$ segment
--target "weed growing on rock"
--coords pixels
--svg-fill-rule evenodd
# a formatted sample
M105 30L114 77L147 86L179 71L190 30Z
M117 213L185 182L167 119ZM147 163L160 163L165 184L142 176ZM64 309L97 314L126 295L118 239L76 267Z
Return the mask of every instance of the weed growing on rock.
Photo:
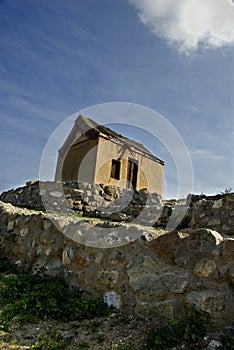
M223 350L227 350L234 349L234 334L228 334L230 333L224 330L224 333L222 337L222 342L223 346L222 348Z
M32 350L44 350L45 348L48 350L62 350L66 349L67 345L69 344L72 339L73 338L63 339L63 338L60 333L54 330L52 330L45 335L40 337L39 338L36 344L31 347Z
M205 335L207 330L210 326L207 315L203 312L196 309L193 307L188 310L186 317L182 318L176 318L172 320L168 326L163 327L158 330L150 332L148 336L147 343L147 350L161 350L168 349L183 343L184 345L184 349L201 349L201 344Z

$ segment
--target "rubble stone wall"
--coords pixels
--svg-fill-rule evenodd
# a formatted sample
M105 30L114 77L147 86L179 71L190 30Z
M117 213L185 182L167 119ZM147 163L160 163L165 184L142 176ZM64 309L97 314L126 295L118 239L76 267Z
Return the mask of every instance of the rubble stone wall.
M190 226L196 228L201 227L210 228L229 235L234 235L234 193L206 197L201 199L195 203L192 211L192 215L191 219Z
M136 230L140 230L136 240L108 248L99 248L82 243L81 237L85 240L95 231L96 223L91 220L47 213L40 211L19 208L8 203L0 202L0 253L11 262L22 266L27 271L42 272L52 276L58 276L64 279L71 287L84 290L87 296L103 297L108 304L144 317L150 318L159 324L165 323L185 310L187 306L193 304L207 312L216 326L226 325L233 321L234 307L234 239L216 231L202 228L190 229L187 233L175 231L169 232L154 238L150 236L142 229L122 224L121 236L128 236ZM69 225L73 225L73 230L66 230ZM115 233L119 226L115 223ZM56 226L52 223L53 219L57 222ZM108 237L108 232L103 235Z
M4 192L0 195L0 200L21 207L30 209L54 211L64 213L74 211L85 216L102 218L114 221L133 221L145 208L143 222L153 225L157 220L159 225L165 225L168 218L168 211L166 207L163 211L163 203L160 195L156 193L148 193L143 190L139 191L120 188L113 186L105 186L73 181L65 183L49 181L45 182L36 180L32 180L22 187Z

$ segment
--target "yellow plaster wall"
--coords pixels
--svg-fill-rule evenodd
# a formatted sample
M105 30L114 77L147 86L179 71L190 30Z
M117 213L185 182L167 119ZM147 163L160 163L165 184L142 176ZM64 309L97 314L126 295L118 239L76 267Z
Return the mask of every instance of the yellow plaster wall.
M94 182L95 174L96 163L97 147L97 139L90 139L71 147L66 156L62 166L62 181L66 182L67 181L73 181L71 180L78 181L76 180L92 183Z
M136 189L139 190L145 188L150 192L157 192L158 194L162 194L163 180L163 173L164 169L163 165L138 153L126 148L119 144L109 140L103 138L99 138L98 148L96 161L96 165L95 184L103 183L106 185L113 185L121 187L126 187L128 160L129 158L134 159L138 162L138 176ZM115 179L111 177L111 169L112 159L121 160L120 180Z

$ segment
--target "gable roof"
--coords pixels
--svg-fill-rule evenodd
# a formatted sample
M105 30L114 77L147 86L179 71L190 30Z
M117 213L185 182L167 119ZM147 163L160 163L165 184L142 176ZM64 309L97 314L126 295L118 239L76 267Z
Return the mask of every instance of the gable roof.
M97 124L96 122L89 118L79 115L75 122L75 124L64 144L59 151L60 153L65 148L66 150L75 144L79 143L79 139L82 135L87 134L96 134L96 137L99 136L105 137L111 140L115 141L119 141L131 149L135 151L164 165L164 162L151 153L144 145L119 134L105 126Z

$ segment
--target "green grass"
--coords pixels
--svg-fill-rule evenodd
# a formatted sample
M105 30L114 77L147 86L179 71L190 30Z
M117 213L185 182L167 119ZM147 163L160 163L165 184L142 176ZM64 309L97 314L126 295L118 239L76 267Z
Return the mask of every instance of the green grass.
M147 350L162 350L169 349L180 344L184 344L184 349L195 349L200 350L203 339L206 334L207 330L211 327L206 313L199 311L193 307L188 310L186 317L173 319L168 326L163 327L155 331L150 332L148 336L147 343Z
M104 302L100 299L87 299L83 298L83 291L78 291L70 290L66 284L62 280L57 277L53 278L46 276L28 274L21 271L15 267L10 266L6 261L0 259L0 305L1 309L0 316L0 329L7 330L12 321L16 317L21 323L35 322L40 319L44 320L49 319L56 320L64 322L77 320L90 319L110 314L110 310Z

